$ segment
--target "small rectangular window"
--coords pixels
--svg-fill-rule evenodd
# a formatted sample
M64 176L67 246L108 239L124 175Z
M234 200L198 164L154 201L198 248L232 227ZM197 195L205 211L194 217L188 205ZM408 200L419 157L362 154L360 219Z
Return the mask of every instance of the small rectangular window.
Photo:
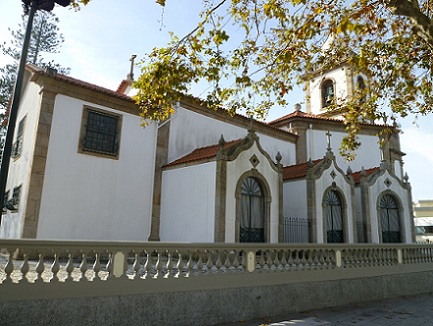
M84 108L82 125L81 130L81 138L79 146L79 152L87 154L114 158L118 158L120 137L121 120L121 116L97 109Z
M17 158L21 155L23 143L23 137L26 119L26 115L19 123L17 135L16 140L13 145L12 148L12 156L13 158Z
M2 212L3 214L7 212L6 205L7 202L9 198L9 191L6 191L4 195L4 199L2 208Z

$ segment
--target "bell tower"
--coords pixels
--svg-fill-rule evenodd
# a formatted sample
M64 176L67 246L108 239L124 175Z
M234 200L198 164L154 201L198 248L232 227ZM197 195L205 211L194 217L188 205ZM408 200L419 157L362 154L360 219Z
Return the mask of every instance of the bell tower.
M327 113L327 107L332 104L342 104L354 96L355 89L364 89L366 84L367 78L365 74L357 73L349 63L348 60L342 60L339 64L332 68L326 70L321 68L316 69L310 76L312 76L310 79L306 81L306 112L308 113L317 115ZM325 56L325 50L329 47L333 40L329 37L323 46ZM335 114L334 117L338 118L340 114Z

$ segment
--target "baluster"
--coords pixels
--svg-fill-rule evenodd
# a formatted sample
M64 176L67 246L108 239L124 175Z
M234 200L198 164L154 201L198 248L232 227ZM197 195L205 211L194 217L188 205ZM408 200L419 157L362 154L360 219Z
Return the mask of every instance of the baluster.
M306 259L305 256L305 250L303 249L304 250L300 250L299 252L301 256L300 258L300 262L298 270L305 270Z
M265 254L263 250L261 251L260 252L260 258L258 262L259 268L259 272L263 272L264 271L264 267L266 263L265 264L264 256Z
M305 252L306 258L306 263L305 268L308 270L314 269L313 262L313 251L311 250L306 250L306 254Z
M201 251L197 251L194 253L198 256L198 260L194 268L194 264L193 267L193 271L196 276L201 276L201 273L204 265L203 260L203 253L199 252Z
M242 257L241 255L242 260L241 263L242 270L243 272L247 271L247 267L248 261L247 252L244 250L242 250L241 253Z
M233 268L233 272L235 272L239 270L240 265L239 258L238 258L240 253L236 251L234 251L234 258L232 264Z
M207 250L206 251L207 257L207 261L204 267L206 268L208 274L209 273L214 272L213 269L214 266L212 258L212 253Z
M266 272L268 272L272 270L273 265L272 254L272 250L267 250L266 253L266 261L265 268Z
M314 249L312 250L310 250L311 256L310 269L312 270L316 270L320 269L319 261L318 256L319 255L318 250Z
M136 280L139 280L140 278L139 271L141 266L140 265L140 254L136 251L134 249L134 262L132 266L133 273L132 278Z
M217 255L217 259L215 265L215 273L219 273L217 272L221 271L223 264L221 258L222 251L221 253L221 251L217 251L216 253Z
M28 255L25 252L23 255L23 261L21 265L20 270L22 274L22 277L20 281L19 282L22 280L23 281L27 281L28 283L27 274L29 271Z
M6 277L3 282L6 283L11 283L13 282L12 278L12 274L14 270L13 256L13 252L16 250L13 248L7 248L7 250L9 254L8 260L4 270Z
M160 277L158 276L162 276L162 270L161 272L163 266L162 262L162 258L161 253L157 250L155 250L155 251L157 255L157 261L155 265L155 269L156 269L154 276L153 274L153 279L156 279Z
M44 273L45 268L43 259L44 257L43 253L40 253L39 255L39 259L37 264L35 270L37 274L37 279L36 277L35 282L39 282L44 281L42 275L43 271Z
M92 267L93 273L94 271L94 276L93 281L97 281L101 280L99 273L101 270L100 257L100 253L97 251L93 251L95 254L95 259L94 263Z
M183 268L183 262L182 253L180 251L176 250L177 256L178 256L178 260L175 266L176 273L174 274L174 278L179 278L182 272Z
M280 258L281 270L279 270L283 272L287 270L287 263L286 254L286 250L281 250L281 260Z
M166 271L166 275L165 273L164 278L171 278L173 276L172 273L173 266L172 257L170 250L167 250L167 256Z
M54 259L53 264L52 264L50 269L52 273L52 277L50 280L50 282L57 282L61 279L60 278L58 274L58 273L60 270L60 265L58 255L58 253L54 253Z
M225 256L225 260L223 265L224 269L225 272L230 271L232 271L234 269L230 259L232 252L230 252L224 251Z
M291 271L295 271L297 270L297 266L293 257L294 254L296 254L296 250L289 250L288 253L288 260L289 270Z
M275 272L281 270L282 267L280 263L279 256L279 251L275 250L273 251L275 256L274 255L273 263L275 267L274 270Z
M79 280L81 281L88 280L85 274L88 269L87 258L87 257L86 253L82 253L82 258L80 266L81 278Z
M73 278L72 273L74 269L73 258L73 257L72 253L68 253L68 262L66 266L66 269L67 277L65 281L65 282L69 282L73 281Z
M152 262L151 251L146 250L145 252L146 254L146 261L144 265L144 274L143 278L146 279L152 278L151 277Z
M192 255L194 254L190 251L189 250L188 260L185 267L186 271L185 273L185 277L189 277L191 276L193 272L192 267L193 269L193 260Z
M323 250L324 249L319 249L317 253L318 257L317 268L319 270L325 269L327 268L325 258L323 257L325 253Z

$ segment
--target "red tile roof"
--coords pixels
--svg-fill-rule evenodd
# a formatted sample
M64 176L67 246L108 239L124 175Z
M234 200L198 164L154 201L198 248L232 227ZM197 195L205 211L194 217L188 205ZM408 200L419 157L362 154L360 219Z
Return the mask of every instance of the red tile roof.
M267 124L271 125L279 123L277 122L282 122L282 121L297 117L315 119L320 120L333 121L342 122L342 120L334 118L325 117L324 115L318 115L307 113L300 111L295 111L291 113L272 121Z
M351 174L354 180L355 184L359 184L361 181L361 177L362 171L358 171L356 172ZM369 168L371 169L364 170L366 174L366 176L368 176L372 174L378 170L379 170L379 167L375 167L373 168Z
M191 162L214 158L222 147L218 143L217 145L213 145L196 149L190 153L172 162L165 165L164 167L172 166L180 164L190 163ZM241 141L241 139L236 140L225 143L224 148L226 149L237 143Z
M309 168L309 166L310 162L303 162L305 163L300 163L295 165L287 166L283 168L283 180L291 180L305 177ZM313 161L312 162L313 166L317 165L317 164L323 160L324 159L318 159Z
M35 66L27 65L27 66L31 72L38 76L46 76L58 81L64 82L73 85L78 86L92 90L109 95L132 102L136 102L132 98L124 94L119 93L115 91L89 83L85 82L84 81L60 74L55 73L55 74L49 72L36 67Z

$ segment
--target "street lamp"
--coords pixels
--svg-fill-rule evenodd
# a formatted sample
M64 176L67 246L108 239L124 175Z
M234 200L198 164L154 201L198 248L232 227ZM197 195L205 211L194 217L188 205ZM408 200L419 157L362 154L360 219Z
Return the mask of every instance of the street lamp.
M34 15L37 10L51 11L56 3L64 7L68 6L72 0L22 0L22 4L24 9L24 13L29 15L20 60L19 67L15 84L12 102L8 119L7 131L0 171L0 204L3 209L6 184L10 162L10 158L12 150L12 146L18 110L20 104L20 100L24 74L25 67L33 22ZM1 224L1 215L0 217L0 226Z

